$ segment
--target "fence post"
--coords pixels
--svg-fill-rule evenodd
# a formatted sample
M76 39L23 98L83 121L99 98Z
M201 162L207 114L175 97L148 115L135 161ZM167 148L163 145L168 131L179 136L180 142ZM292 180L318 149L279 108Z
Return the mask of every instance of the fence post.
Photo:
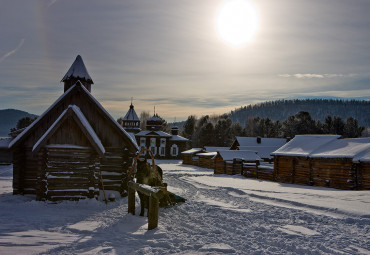
M152 230L151 229L157 228L158 224L158 216L159 204L159 200L153 196L150 196L149 198L149 202L148 221L148 230Z
M135 189L131 188L133 187L128 186L128 213L132 213L130 214L135 215Z

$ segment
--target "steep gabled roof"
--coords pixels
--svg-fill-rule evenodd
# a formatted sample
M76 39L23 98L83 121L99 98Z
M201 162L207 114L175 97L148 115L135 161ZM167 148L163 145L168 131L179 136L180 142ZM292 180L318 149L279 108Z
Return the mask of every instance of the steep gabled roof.
M62 82L63 82L72 78L78 79L80 80L84 80L93 84L93 82L80 55L78 55L73 63L61 81Z
M63 103L68 96L72 95L72 93L82 94L82 96L87 99L92 103L105 119L106 121L110 122L115 129L120 133L130 149L136 151L139 149L136 143L132 138L106 110L101 105L82 84L78 81L76 84L71 87L52 104L45 112L41 115L29 126L9 144L9 148L14 147L21 142L35 129L41 126L42 121L49 116L51 111L55 108L63 104Z
M100 156L103 156L105 152L105 149L101 142L99 138L83 114L78 106L74 105L70 105L67 109L66 108L54 123L53 123L40 139L34 144L32 151L36 152L45 145L47 141L58 129L64 121L68 119L68 117L72 117L74 121L78 124L83 133L91 144L93 148L97 151Z
M123 119L125 121L140 121L140 120L137 115L134 109L134 107L131 103L129 111L126 114Z

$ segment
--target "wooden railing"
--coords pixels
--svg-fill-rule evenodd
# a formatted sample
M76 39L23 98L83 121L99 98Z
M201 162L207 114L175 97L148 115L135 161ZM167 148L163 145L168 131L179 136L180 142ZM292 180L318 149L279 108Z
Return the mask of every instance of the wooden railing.
M152 187L147 185L141 184L136 183L132 181L128 181L128 213L135 215L135 191L138 191L149 197L148 220L148 230L152 229L157 228L158 224L159 201L163 196L164 194L162 190L158 187Z

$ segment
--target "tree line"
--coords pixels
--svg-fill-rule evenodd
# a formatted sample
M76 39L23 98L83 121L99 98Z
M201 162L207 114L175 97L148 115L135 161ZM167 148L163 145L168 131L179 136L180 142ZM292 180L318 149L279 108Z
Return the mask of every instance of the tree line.
M252 105L244 106L236 109L230 112L230 117L233 122L239 122L244 125L244 121L251 117L258 116L261 118L266 118L268 117L272 120L284 121L290 116L295 114L300 111L305 111L309 112L313 119L322 121L323 123L328 115L337 116L345 119L350 116L352 116L357 119L359 124L365 126L370 126L370 101L361 100L323 99L295 99L293 100L280 100L264 102Z
M182 135L192 141L192 147L215 146L230 147L236 136L276 138L292 138L296 135L303 134L335 134L340 135L345 138L353 138L360 137L365 128L359 125L357 120L352 117L347 118L345 120L338 116L327 115L324 121L313 119L308 111L301 111L296 114L289 116L285 121L271 120L270 118L250 117L246 120L244 128L239 122L233 123L229 115L225 114L218 116L211 116L207 115L197 119L195 115L189 116L183 126Z

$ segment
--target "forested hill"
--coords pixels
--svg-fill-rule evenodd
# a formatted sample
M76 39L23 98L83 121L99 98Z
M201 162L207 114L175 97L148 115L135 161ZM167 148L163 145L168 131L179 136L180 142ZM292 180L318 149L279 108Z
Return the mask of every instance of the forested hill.
M24 117L30 117L32 118L38 116L27 112L19 110L13 109L3 109L5 110L0 110L0 137L4 137L8 135L10 131L10 129L16 127L18 120Z
M328 115L341 117L343 119L347 119L348 117L352 117L358 120L359 125L366 126L370 126L370 101L346 100L322 99L310 99L300 100L296 100L283 100L271 101L242 107L233 111L231 111L230 116L233 122L238 122L244 126L248 118L251 117L269 118L272 120L277 120L282 121L288 119L289 116L294 115L300 111L308 111L313 119L324 121Z

